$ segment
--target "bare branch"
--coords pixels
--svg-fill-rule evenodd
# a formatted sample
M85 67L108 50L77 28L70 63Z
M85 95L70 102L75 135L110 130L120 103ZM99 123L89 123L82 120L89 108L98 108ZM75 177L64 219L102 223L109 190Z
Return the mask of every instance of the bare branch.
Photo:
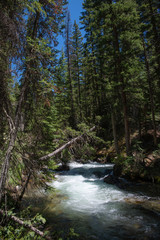
M11 132L15 129L15 127L14 123L12 119L8 114L6 110L3 108L4 113L5 113L8 120Z
M15 222L27 228L28 228L34 232L38 235L45 238L45 239L50 240L51 240L51 238L46 236L45 235L43 232L33 226L26 223L22 220L17 217L12 215L10 216L6 213L8 212L3 211L5 210L0 209L0 213L4 216L5 215Z

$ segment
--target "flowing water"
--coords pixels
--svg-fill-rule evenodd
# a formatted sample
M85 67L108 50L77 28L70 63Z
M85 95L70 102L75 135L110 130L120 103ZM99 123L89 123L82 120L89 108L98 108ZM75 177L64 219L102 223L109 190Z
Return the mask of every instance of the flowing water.
M65 234L69 228L74 228L74 231L80 235L78 239L97 240L125 240L129 239L140 240L160 240L160 216L152 211L145 209L138 205L134 204L130 204L125 201L126 198L133 198L138 197L137 193L120 189L116 186L107 184L103 182L103 177L108 173L112 171L113 165L109 164L104 165L91 163L87 164L72 163L70 166L70 170L66 172L62 172L56 176L56 181L51 182L51 186L58 190L58 197L56 201L53 197L53 202L47 205L47 201L45 202L46 206L40 206L44 209L43 213L46 214L47 218L50 223L50 227L63 232L63 239L66 239ZM75 236L71 239L77 239Z

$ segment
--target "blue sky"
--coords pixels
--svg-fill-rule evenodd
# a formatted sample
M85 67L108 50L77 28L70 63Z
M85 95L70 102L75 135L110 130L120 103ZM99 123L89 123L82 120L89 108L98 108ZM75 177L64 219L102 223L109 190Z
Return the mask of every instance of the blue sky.
M73 25L74 21L75 19L78 25L79 23L79 18L81 15L82 10L82 6L83 0L68 0L68 8L70 12L71 18L71 22ZM61 35L60 37L59 35L58 39L59 43L58 48L60 51L64 45L64 40Z
M82 9L82 4L83 0L68 0L69 4L68 6L71 14L71 19L73 24L74 21L75 19L78 24L79 22L79 16L81 15Z

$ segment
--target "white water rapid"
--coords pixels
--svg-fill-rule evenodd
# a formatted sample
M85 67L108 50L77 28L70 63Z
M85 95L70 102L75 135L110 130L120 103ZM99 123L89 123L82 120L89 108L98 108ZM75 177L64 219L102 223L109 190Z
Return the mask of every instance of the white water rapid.
M125 199L128 198L136 197L136 195L120 189L116 186L107 184L103 182L103 177L107 174L112 171L113 165L109 164L102 165L97 163L82 164L76 163L72 163L70 166L70 170L56 175L56 181L52 181L52 186L58 190L60 194L64 196L56 206L56 211L53 219L57 221L57 227L64 229L72 227L79 235L78 239L97 240L125 240L129 239L136 240L158 240L160 235L160 222L159 216L141 208L136 205L133 205L126 203Z

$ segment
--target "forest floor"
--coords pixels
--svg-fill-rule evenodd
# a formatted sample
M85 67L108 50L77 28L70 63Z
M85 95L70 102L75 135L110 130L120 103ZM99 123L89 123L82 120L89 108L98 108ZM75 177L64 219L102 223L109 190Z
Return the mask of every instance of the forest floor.
M154 145L153 136L153 130L148 130L147 132L142 134L141 138L140 140L138 136L138 132L133 133L131 136L131 140L132 144L131 143L132 152L131 156L127 156L125 150L125 139L122 139L119 143L120 154L118 156L115 151L114 144L110 145L110 148L105 148L97 152L97 156L98 162L108 163L112 162L115 163L114 174L119 177L123 177L130 180L135 181L140 181L160 183L160 150L159 146L160 142L160 131L157 131L157 139L158 145L156 146Z

